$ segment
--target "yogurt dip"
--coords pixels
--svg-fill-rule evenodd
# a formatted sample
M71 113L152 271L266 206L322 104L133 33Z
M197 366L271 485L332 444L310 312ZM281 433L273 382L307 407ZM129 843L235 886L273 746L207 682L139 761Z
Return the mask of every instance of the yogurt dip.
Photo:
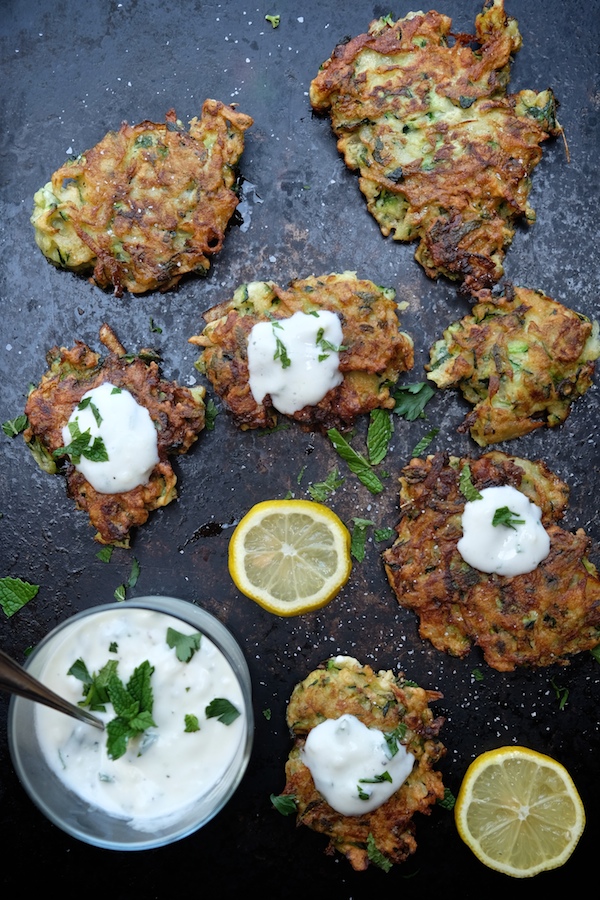
M318 404L330 390L342 383L343 376L339 369L339 353L342 346L343 333L339 317L331 311L322 310L313 314L297 312L287 319L260 322L253 326L248 341L249 384L252 395L257 403L261 403L266 395L270 396L273 407L281 413L290 415L304 408Z
M246 740L248 728L243 691L234 670L220 649L203 634L187 662L178 658L178 646L194 647L200 634L182 620L153 609L129 608L125 603L117 609L103 610L67 625L60 634L61 639L47 659L38 677L48 686L77 705L84 698L84 682L68 672L79 660L91 675L96 675L111 660L117 663L116 673L125 687L135 669L147 661L154 668L150 680L153 696L151 715L154 724L129 741L125 754L115 759L108 755L106 734L44 706L35 706L35 730L47 764L64 784L86 802L114 816L127 819L132 827L141 831L152 831L179 817L221 782ZM106 703L106 712L93 710L106 724L117 717L112 703ZM223 708L229 711L229 716L218 715Z
M533 571L551 550L549 536L541 521L541 509L530 501L526 495L509 485L483 488L479 499L466 502L462 518L463 535L457 546L460 554L469 565L485 573L495 573L509 577Z

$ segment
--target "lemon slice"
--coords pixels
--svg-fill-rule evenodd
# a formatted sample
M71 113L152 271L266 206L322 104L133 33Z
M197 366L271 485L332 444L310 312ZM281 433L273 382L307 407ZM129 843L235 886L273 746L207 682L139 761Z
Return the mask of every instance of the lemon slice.
M240 521L233 532L229 546L229 571L234 582L240 591L268 610L281 616L292 616L320 608L333 598L348 579L351 570L350 535L346 527L334 512L322 504L305 500L274 500L257 503Z
M573 852L585 826L585 814L583 804L570 775L560 763L545 755L523 747L500 747L482 754L471 763L464 777L455 806L455 820L460 837L486 866L515 877L528 877L564 864Z

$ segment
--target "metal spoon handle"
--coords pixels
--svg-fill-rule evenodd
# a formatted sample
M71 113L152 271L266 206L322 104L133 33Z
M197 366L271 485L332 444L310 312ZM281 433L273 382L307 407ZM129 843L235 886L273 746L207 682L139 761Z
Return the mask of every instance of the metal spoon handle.
M43 704L103 730L104 726L102 720L83 709L73 704L56 694L32 676L22 667L2 650L0 650L0 689Z

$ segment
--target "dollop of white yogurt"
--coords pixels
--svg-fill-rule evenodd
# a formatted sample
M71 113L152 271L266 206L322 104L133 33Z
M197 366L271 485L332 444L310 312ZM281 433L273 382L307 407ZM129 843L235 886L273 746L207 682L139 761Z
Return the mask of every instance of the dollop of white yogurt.
M463 536L458 542L458 550L465 561L474 568L487 573L494 573L506 576L513 576L533 571L548 554L550 549L549 535L541 522L541 510L523 493L510 485L486 488L481 491L481 499L470 501L465 504L462 520ZM508 518L512 525L503 524L493 525L494 513L506 507L513 515Z
M392 756L383 732L375 728L369 728L352 714L345 714L336 719L327 719L312 729L308 735L300 758L309 769L316 787L331 807L343 815L360 815L378 808L396 792L411 773L416 758L402 745L397 742L397 752Z
M320 402L329 390L341 384L343 376L339 369L339 351L343 338L340 318L332 311L322 310L313 314L298 312L286 319L258 323L252 328L248 342L249 387L256 403L262 403L266 395L270 396L272 404L279 412L290 415L309 405L313 406Z
M73 411L66 426L62 430L64 445L72 444L75 434L89 432L91 445L97 437L103 442L108 459L100 461L88 458L82 454L74 466L99 493L123 493L148 482L151 473L159 460L157 431L147 409L136 401L130 392L106 382L84 394L80 402Z

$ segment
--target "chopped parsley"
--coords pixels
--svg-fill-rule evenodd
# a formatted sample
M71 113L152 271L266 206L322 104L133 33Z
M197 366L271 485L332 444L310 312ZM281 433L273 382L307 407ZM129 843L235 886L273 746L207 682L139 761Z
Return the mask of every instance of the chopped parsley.
M194 654L200 647L202 635L200 633L196 633L185 635L172 628L170 626L167 630L166 640L167 644L171 649L175 649L177 658L180 661L186 663L190 661Z
M217 718L219 722L225 725L230 725L240 715L240 711L228 700L224 698L214 698L208 705L205 710L207 718Z
M28 420L25 415L21 415L13 419L5 421L2 425L2 429L5 435L9 437L13 437L24 431L28 424Z
M186 714L184 718L185 724L184 733L192 733L196 732L200 730L200 726L198 718L192 714Z
M419 418L425 418L424 408L428 401L434 396L435 390L428 382L420 382L418 383L397 386L395 391L393 397L396 402L393 412L409 421L413 421Z

